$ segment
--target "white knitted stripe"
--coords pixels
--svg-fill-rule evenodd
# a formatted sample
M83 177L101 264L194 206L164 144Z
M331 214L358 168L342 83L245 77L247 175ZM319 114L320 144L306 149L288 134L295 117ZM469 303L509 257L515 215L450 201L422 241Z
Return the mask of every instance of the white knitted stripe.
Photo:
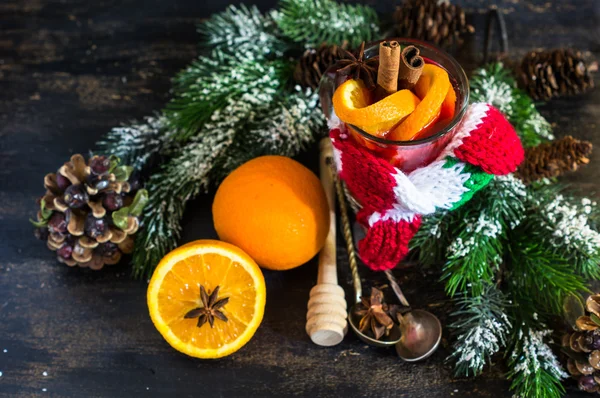
M463 118L463 121L452 140L437 158L437 160L442 160L449 156L454 157L454 150L462 145L464 138L470 136L471 132L477 128L482 122L482 120L486 115L489 109L490 105L486 103L476 103L469 106L469 107Z
M398 169L393 175L396 181L394 191L396 202L393 208L383 213L374 213L368 220L371 226L379 220L385 221L389 219L397 221L404 220L411 221L416 213L425 215L433 213L438 209L450 209L452 205L460 200L463 194L470 190L465 185L471 174L464 171L465 164L461 161L445 169L446 160L434 162L412 172L408 176Z

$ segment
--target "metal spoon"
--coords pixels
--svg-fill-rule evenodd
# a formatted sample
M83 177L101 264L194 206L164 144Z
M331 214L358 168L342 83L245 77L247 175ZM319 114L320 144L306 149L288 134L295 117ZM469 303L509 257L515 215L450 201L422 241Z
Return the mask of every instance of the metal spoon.
M353 236L350 224L348 217L345 197L339 177L336 181L336 187L340 208L343 230L349 256L349 260L356 297L356 303L351 307L348 317L350 326L361 340L373 346L384 347L395 345L399 357L408 362L415 362L429 357L438 347L441 340L442 332L441 324L438 318L430 312L422 310L413 310L403 315L397 314L400 324L399 328L394 325L388 336L384 336L384 340L377 340L366 335L358 329L360 318L354 314L358 308L362 294L362 289L356 261ZM399 285L389 269L386 274L394 292L404 307L410 306Z
M364 342L372 346L381 347L388 347L396 345L401 339L402 335L399 327L394 323L387 336L385 335L379 340L371 337L359 330L360 317L355 315L361 304L362 289L360 277L358 270L350 223L348 217L347 208L342 186L339 178L336 178L336 190L340 207L341 218L343 233L345 238L355 293L355 304L351 306L348 312L348 319L351 328L358 337Z

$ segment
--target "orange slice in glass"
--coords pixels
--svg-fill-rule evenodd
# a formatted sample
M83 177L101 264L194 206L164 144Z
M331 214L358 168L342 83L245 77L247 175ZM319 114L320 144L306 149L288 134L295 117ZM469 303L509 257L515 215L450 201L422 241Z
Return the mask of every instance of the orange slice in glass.
M440 114L442 104L444 101L451 86L447 72L440 67L430 64L426 64L423 69L423 72L415 87L415 91L422 99L414 111L405 120L392 130L386 138L399 141L408 141L413 139L425 128L431 125Z
M386 97L378 102L372 103L372 95L360 80L348 80L336 89L333 98L333 104L336 115L344 122L356 126L370 134L382 137L395 125L411 113L420 102L418 98L409 90L402 90Z
M264 278L257 264L242 250L228 243L212 240L200 240L180 247L167 254L160 262L153 275L148 288L147 301L151 318L156 328L172 347L185 354L199 358L219 358L235 352L248 342L255 332L262 320L266 298L266 292ZM218 288L211 307L204 302ZM201 291L202 286L206 293L203 301ZM212 309L213 317L207 315L208 309Z

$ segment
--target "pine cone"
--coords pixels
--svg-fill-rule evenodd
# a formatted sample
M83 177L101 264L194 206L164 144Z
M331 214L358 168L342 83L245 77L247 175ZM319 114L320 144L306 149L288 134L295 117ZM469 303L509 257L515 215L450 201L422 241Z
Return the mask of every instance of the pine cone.
M346 49L346 42L342 46L332 45L328 45L323 43L316 49L307 49L300 58L296 65L293 77L296 82L304 87L317 88L324 73L329 67L342 58L342 53L340 49Z
M583 391L590 392L600 392L600 295L595 294L589 297L586 302L586 308L589 314L578 318L576 324L578 330L572 333L565 334L562 339L562 345L567 353L568 357L566 363L566 367L571 376L578 381L579 388Z
M557 140L526 149L525 159L514 174L526 184L545 178L549 178L556 177L571 171L576 171L580 165L589 163L589 157L592 151L592 143L587 141L581 141L569 136Z
M34 232L38 238L46 241L49 249L57 252L57 260L71 266L89 267L96 270L100 269L106 264L116 264L124 253L129 253L133 250L134 236L139 227L139 216L147 198L147 191L139 189L139 183L135 177L131 177L132 167L119 165L118 157L92 156L87 164L82 155L76 154L55 173L47 174L44 179L44 185L47 190L44 196L39 199L40 209L37 215L37 221L31 221L38 229Z
M401 6L397 6L394 16L394 26L397 36L412 38L428 41L440 46L448 47L454 44L461 44L463 35L468 33L471 34L475 32L473 25L467 24L465 13L460 6L451 4L447 1L429 0L406 0Z
M581 53L570 49L558 49L550 51L531 52L522 59L518 72L520 85L528 92L531 97L537 100L549 100L560 96L580 94L590 90L594 85L591 73L597 69L597 65L588 66L585 62Z

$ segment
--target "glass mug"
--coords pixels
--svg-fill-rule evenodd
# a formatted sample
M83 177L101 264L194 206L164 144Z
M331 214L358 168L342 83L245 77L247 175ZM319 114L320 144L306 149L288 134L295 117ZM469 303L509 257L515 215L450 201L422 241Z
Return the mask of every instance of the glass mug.
M396 40L403 47L412 45L419 49L420 55L426 63L434 64L444 69L448 74L457 96L454 118L447 124L438 130L434 130L426 137L409 141L394 141L372 135L353 125L347 125L349 133L354 141L358 143L375 156L384 159L405 173L409 173L414 170L430 163L437 157L451 140L465 114L469 100L469 89L468 80L464 71L457 61L447 53L432 45L419 40L400 38L393 38L388 40ZM321 80L319 88L320 102L326 118L330 119L333 113L332 97L335 89L349 77L337 73L337 66L333 65L324 74ZM378 57L380 41L371 44L365 51L365 59Z
M353 125L346 125L353 140L377 157L384 159L407 174L416 169L426 165L435 160L445 147L449 144L457 130L466 112L469 102L469 86L467 76L458 62L451 56L442 50L428 43L418 40L402 38L392 38L388 40L395 40L403 47L412 45L418 48L421 56L426 63L434 64L444 69L448 74L457 97L454 117L448 124L430 132L428 136L410 141L394 141L372 135ZM335 89L350 77L337 73L338 66L333 65L324 74L320 82L319 91L321 105L327 120L331 119L333 108L332 100ZM362 206L343 183L344 190L349 203L354 211L358 212ZM382 41L372 43L365 51L365 59L377 57L379 52L379 45ZM355 222L353 228L353 234L355 246L365 235L365 229Z

